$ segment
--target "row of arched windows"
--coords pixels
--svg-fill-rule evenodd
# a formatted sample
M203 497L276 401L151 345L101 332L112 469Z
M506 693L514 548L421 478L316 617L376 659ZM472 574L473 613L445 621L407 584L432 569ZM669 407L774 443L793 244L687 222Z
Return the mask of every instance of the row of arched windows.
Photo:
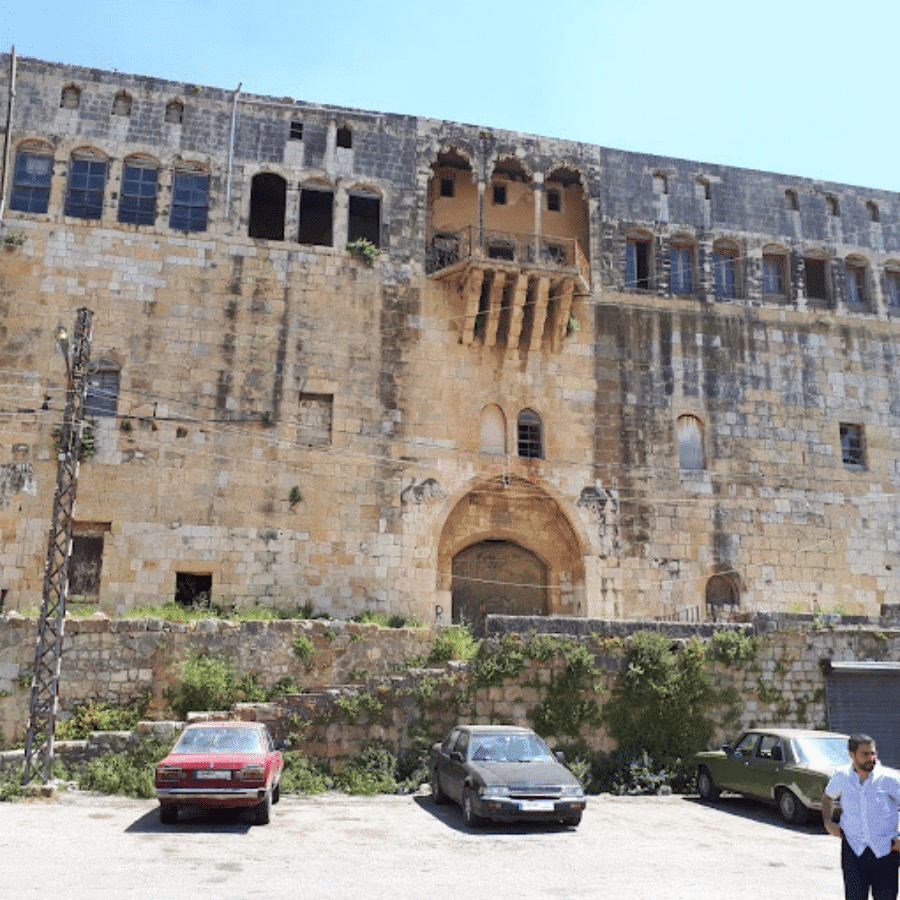
M516 424L516 454L521 458L544 459L544 440L542 419L533 409L525 408L518 413ZM507 455L507 420L505 414L499 405L491 404L483 408L480 421L480 453L492 455Z
M71 83L62 88L60 99L60 107L64 109L79 109L81 105L82 90L78 85ZM133 97L128 91L121 90L115 94L110 110L111 115L122 116L130 116L132 111ZM182 124L184 111L184 103L176 97L167 102L165 109L164 122L171 124Z

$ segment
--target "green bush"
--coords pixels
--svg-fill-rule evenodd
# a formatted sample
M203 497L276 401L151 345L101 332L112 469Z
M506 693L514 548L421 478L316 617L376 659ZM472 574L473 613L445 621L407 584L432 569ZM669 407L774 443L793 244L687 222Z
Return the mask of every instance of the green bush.
M123 795L139 798L151 798L155 796L153 768L167 753L173 744L173 736L144 737L122 753L111 753L88 761L76 770L80 787L85 790L92 790L107 794Z
M285 765L281 781L281 793L319 794L334 787L334 781L328 773L298 751L284 751L284 757Z
M146 700L132 707L125 708L113 707L102 701L91 700L86 704L77 706L72 717L57 724L55 731L55 740L85 740L94 731L131 731L146 712L147 706Z
M469 660L475 658L478 652L481 642L474 638L469 627L465 625L460 625L442 629L437 632L426 660L427 664L436 665L453 660Z
M732 668L751 662L755 659L758 651L758 644L756 639L742 631L730 630L716 631L710 639L709 652L712 659Z
M336 784L348 794L361 795L371 795L381 793L393 793L397 787L396 775L397 765L397 757L390 745L383 741L372 741L347 763L336 776Z
M704 647L698 639L692 637L680 652L673 651L670 638L658 632L642 631L631 636L624 649L623 664L602 714L610 735L624 751L646 750L653 759L684 758L707 745L715 732L710 713L716 698L709 674Z
M690 764L672 756L656 756L643 749L617 749L608 754L600 753L591 758L588 767L590 775L584 783L588 793L609 793L617 795L656 795L665 787L675 793L685 793L693 789L693 770Z
M239 686L233 669L228 662L216 655L198 655L187 660L182 667L181 699L175 704L175 709L181 718L186 718L188 711L222 710L231 709Z

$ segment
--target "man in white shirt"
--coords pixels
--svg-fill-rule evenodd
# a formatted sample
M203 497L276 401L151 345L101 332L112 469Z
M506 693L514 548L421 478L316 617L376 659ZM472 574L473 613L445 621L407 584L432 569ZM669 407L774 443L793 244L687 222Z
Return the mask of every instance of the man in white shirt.
M876 771L877 751L874 740L867 735L855 734L849 738L848 746L851 762L849 766L837 770L825 787L822 800L823 827L831 834L842 839L842 867L846 900L868 900L870 887L873 900L898 900L898 866L900 862L900 839L898 835L898 808L900 804L900 780L893 771ZM836 802L840 798L842 808L840 825L832 821Z

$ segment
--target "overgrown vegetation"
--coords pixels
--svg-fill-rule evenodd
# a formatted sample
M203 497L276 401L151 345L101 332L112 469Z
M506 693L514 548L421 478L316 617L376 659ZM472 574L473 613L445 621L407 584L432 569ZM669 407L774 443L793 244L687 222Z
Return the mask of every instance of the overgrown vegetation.
M91 700L87 703L76 707L72 717L57 724L55 731L55 740L86 740L92 731L131 731L146 713L149 702L145 699L140 702L126 708L114 707L102 701Z
M353 241L347 243L346 248L351 254L360 260L368 267L372 267L379 257L381 252L379 248L372 242L365 238L358 238Z

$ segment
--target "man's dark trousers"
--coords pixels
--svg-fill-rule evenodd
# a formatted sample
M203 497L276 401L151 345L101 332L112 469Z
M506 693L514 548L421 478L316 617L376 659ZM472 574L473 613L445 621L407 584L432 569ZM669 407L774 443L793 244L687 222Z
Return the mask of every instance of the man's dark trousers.
M880 859L876 857L870 848L866 847L862 855L858 858L846 840L842 840L842 866L845 889L845 900L868 900L870 886L872 890L872 900L897 900L898 892L898 864L900 864L900 853L892 851Z

